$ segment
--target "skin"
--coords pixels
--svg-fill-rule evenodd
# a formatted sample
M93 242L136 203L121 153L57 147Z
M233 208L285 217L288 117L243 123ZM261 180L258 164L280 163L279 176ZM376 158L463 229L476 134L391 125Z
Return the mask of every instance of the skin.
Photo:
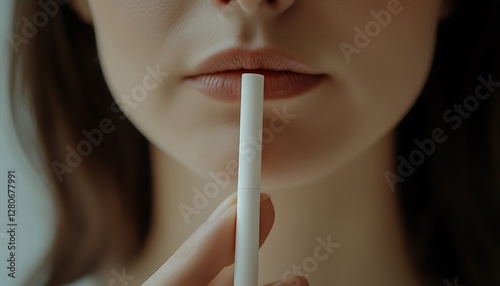
M329 77L319 87L299 97L265 103L264 124L267 128L276 115L272 109L285 110L296 116L283 130L275 133L272 141L266 143L263 151L262 190L273 195L261 207L261 243L275 225L261 251L260 280L262 284L288 277L287 271L312 256L319 237L330 237L341 245L326 261L320 262L313 273L303 272L313 285L421 285L408 253L396 198L383 177L384 172L394 170L394 128L411 108L425 83L432 61L438 24L445 11L441 2L432 0L400 1L398 12L361 52L347 57L340 47L343 42L354 46L355 26L362 27L374 19L370 11L388 10L389 0L342 1L338 0L280 1L241 0L235 3L215 0L205 1L143 0L72 0L71 5L83 20L95 27L101 64L111 92L133 124L147 137L151 144L154 206L152 235L139 259L127 268L140 282L154 274L149 280L167 285L231 285L235 206L227 201L223 205L224 213L215 221L205 222L213 209L236 190L237 177L231 176L228 185L195 215L190 215L188 224L179 210L180 204L193 205L193 188L201 189L213 180L208 173L226 171L228 163L238 158L239 104L222 102L208 98L183 80L207 57L220 50L235 46L251 48L270 47L284 51ZM126 99L137 86L142 86L148 67L168 73L141 101ZM203 243L204 249L192 248L197 243ZM305 281L295 280L298 285L307 285Z

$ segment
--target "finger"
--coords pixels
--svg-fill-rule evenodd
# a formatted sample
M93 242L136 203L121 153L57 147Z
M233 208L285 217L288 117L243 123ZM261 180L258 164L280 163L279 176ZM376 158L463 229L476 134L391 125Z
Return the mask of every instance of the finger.
M233 286L234 284L234 264L232 265L227 267L222 270L217 276L208 286Z
M214 212L207 221L200 226L178 249L143 285L147 285L151 286L156 285L207 285L217 276L222 269L234 263L234 253L236 213L236 194L233 194L222 203ZM263 238L267 237L274 221L274 209L267 195L261 195L261 212L260 212L262 224L260 230Z
M273 226L275 216L274 209L273 205L271 200L266 199L266 200L261 201L260 224L259 241L259 247L261 247L267 238ZM225 285L230 286L234 285L234 264L225 268L220 272L217 276L208 286L216 286ZM269 212L266 216L266 214L269 210ZM234 251L233 253L233 259L234 257Z
M259 237L259 247L261 247L269 235L274 223L275 215L274 208L271 200L270 199L269 195L265 194L268 197L261 198L261 205L259 225L260 226Z
M259 247L261 247L267 238L272 228L274 221L275 214L273 205L271 200L265 200L261 201L260 225L259 240ZM223 269L212 282L208 286L222 285L226 285L230 286L234 285L234 264L230 266ZM268 210L269 214L265 215Z
M295 276L297 277L293 277L285 281L280 281L269 284L263 285L266 286L309 286L309 284L306 278L302 276Z

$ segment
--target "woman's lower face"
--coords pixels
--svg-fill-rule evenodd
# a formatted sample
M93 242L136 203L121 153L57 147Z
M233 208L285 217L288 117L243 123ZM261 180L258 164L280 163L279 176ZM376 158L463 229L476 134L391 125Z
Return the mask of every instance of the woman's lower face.
M207 92L188 77L196 75L202 63L212 55L228 49L264 50L286 55L307 68L309 73L323 75L316 85L290 97L266 98L264 106L264 135L248 145L263 149L262 188L281 188L304 183L337 170L392 131L413 105L425 83L433 60L436 33L442 10L442 1L426 0L417 1L405 0L307 0L266 1L254 0L225 1L219 0L112 0L76 0L89 5L88 11L75 4L81 15L86 14L95 28L101 64L110 89L121 110L152 144L194 172L207 177L209 173L225 170L238 159L239 121L240 105L234 88L224 93L237 99L228 101ZM280 77L271 74L266 78L277 92L289 93L290 86L269 81ZM205 80L205 84L229 84L227 72L210 77L216 82ZM265 69L279 68L280 64L264 57ZM241 63L242 73L247 69L245 63Z

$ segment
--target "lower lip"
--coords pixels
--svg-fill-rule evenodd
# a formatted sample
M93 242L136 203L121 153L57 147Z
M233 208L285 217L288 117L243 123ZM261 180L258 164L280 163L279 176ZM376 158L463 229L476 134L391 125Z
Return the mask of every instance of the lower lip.
M316 75L302 74L290 72L273 71L265 70L236 70L231 71L202 75L186 79L198 89L207 95L218 100L227 101L240 101L241 85L241 78L243 73L252 73L261 74L265 76L264 95L264 100L275 100L289 98L303 94L317 86L324 78L324 75Z

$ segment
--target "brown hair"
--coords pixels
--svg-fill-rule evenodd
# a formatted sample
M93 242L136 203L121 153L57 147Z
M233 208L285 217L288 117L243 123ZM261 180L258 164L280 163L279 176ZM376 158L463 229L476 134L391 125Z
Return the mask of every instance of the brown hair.
M51 180L58 217L57 234L48 257L52 270L47 284L59 285L73 281L98 269L101 263L115 254L123 260L130 259L140 250L148 233L151 207L151 195L148 142L122 114L114 112L116 106L105 83L99 63L93 28L85 24L66 5L61 5L58 13L26 43L21 45L17 54L13 50L11 70L13 111L23 107L16 103L21 96L26 96L33 112L43 155L43 163ZM435 153L398 187L410 242L423 276L439 285L458 277L461 285L500 285L500 279L500 222L500 151L500 89L494 95L443 144L437 147ZM495 0L455 0L455 10L440 27L434 66L424 90L415 106L398 127L399 154L406 156L415 149L413 139L429 137L433 129L444 125L442 115L445 110L474 92L478 76L500 78L500 2ZM66 162L67 146L74 149L85 137L81 131L98 128L103 119L109 119L117 129L105 136L101 143L69 173L64 173L62 182L53 169L53 162ZM31 19L41 9L35 0L16 0L13 31L20 32L23 18Z
M110 259L131 259L137 252L147 236L150 217L151 201L148 142L123 115L113 112L113 101L102 74L98 58L93 28L83 23L67 5L59 5L55 0L46 2L56 4L49 10L45 11L36 0L16 0L12 34L27 40L17 40L12 50L11 74L12 104L15 119L22 109L18 96L27 97L36 125L42 156L42 163L48 171L45 175L50 178L52 192L57 210L57 230L52 247L47 256L52 269L47 285L62 285L97 270L100 264ZM112 124L115 130L102 136L102 143L96 145L82 144L90 139L83 134L99 128L104 123ZM71 157L72 150L84 150L90 146L91 150L89 157ZM21 134L20 120L14 119L22 142L25 135ZM51 19L43 26L43 13ZM39 281L41 276L35 277L30 281ZM29 25L36 30L26 30Z
M440 25L433 67L428 80L417 102L398 127L399 154L407 159L417 148L414 140L429 138L436 128L442 129L449 138L443 143L436 145L435 150L421 166L417 167L412 175L399 185L398 193L407 227L408 237L423 276L437 285L500 285L500 176L500 87L486 87L490 97L478 96L478 87L491 79L500 83L500 1L494 0L471 1L467 0L455 0L453 14ZM467 118L451 117L449 111L459 104L465 107L467 100L484 97Z

